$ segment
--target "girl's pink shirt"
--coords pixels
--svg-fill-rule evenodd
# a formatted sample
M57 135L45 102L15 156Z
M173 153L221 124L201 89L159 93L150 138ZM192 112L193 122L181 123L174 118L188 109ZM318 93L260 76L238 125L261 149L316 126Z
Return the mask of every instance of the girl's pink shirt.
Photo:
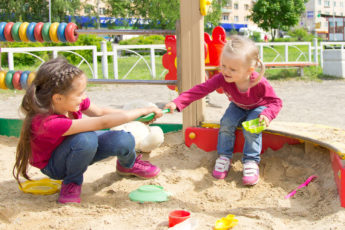
M30 160L30 164L35 167L42 169L47 165L52 153L62 142L67 136L62 136L70 127L72 123L72 119L69 118L64 115L54 114L46 116L42 114L38 114L33 117L31 125L31 137L30 141L31 145L32 156ZM90 105L90 101L88 97L81 102L78 112L73 112L74 119L82 119L82 111L88 109Z
M182 93L173 101L176 105L178 111L182 111L186 107L192 102L204 97L218 88L222 88L225 94L231 102L235 103L237 106L243 109L250 110L260 106L266 106L266 110L265 108L260 115L264 115L270 120L274 119L278 114L282 106L282 100L277 97L272 87L269 83L266 78L262 77L259 83L253 87L249 88L246 92L240 92L237 87L235 83L227 83L221 73L220 73L205 82L195 86L189 90ZM254 71L250 78L252 80L253 80L260 75Z

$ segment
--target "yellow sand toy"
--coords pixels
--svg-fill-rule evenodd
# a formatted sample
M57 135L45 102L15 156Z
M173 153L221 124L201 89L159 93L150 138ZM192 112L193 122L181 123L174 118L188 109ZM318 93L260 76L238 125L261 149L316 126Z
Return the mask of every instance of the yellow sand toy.
M59 180L54 180L47 178L43 178L45 179L35 180L29 180L22 183L21 182L22 187L19 186L19 189L24 192L38 195L48 195L53 194L59 191L61 186L61 181Z
M237 225L239 220L235 219L235 215L229 214L227 216L217 220L215 224L214 230L227 230Z

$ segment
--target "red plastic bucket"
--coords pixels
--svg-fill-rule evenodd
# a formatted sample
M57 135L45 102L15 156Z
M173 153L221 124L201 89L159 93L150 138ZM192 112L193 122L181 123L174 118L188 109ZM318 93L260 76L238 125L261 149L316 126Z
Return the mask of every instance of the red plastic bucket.
M190 212L183 210L175 210L169 213L169 227L172 227L177 224L182 222L187 219L190 218Z

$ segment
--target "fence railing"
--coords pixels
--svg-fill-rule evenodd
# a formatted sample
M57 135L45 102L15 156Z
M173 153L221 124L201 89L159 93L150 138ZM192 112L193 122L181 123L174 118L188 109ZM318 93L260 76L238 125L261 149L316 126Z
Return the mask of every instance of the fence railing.
M1 53L8 53L8 66L10 70L14 70L14 62L13 53L22 53L30 55L38 59L43 63L44 61L36 52L45 51L52 52L52 57L57 57L59 52L67 52L79 56L81 60L78 66L85 62L88 66L94 79L98 79L98 68L97 57L101 57L102 73L102 78L107 79L111 78L116 80L121 79L126 79L131 72L137 66L139 62L144 62L148 70L152 80L157 79L156 66L158 64L155 59L158 51L165 50L165 45L122 45L112 44L112 50L108 51L107 48L106 42L101 42L101 51L97 51L97 46L69 46L47 47L8 48L2 48ZM323 66L322 53L325 48L339 48L344 49L345 45L345 42L322 42L318 45L316 38L313 42L285 42L281 43L276 42L262 43L255 43L258 45L260 52L260 56L265 62L286 63L290 62L295 63L310 62L319 63L319 56L320 58L320 65ZM119 66L118 61L123 51L125 51L133 54L138 58L136 61L123 76L119 76ZM88 60L76 52L74 52L80 50L92 50L92 60ZM111 55L113 62L113 76L109 78L108 59ZM144 58L148 56L141 54L138 50L146 52L150 58L149 62ZM160 79L166 71L165 69L159 76ZM268 60L268 55L265 56L265 53L270 53L270 60ZM266 49L271 51L266 52Z

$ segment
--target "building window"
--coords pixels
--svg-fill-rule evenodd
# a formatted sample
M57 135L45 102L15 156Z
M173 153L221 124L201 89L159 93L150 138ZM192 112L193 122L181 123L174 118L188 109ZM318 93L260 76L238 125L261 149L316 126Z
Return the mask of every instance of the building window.
M234 16L234 21L237 22L239 21L239 17L238 16Z
M229 20L229 16L227 15L223 15L223 19L224 21L228 21Z
M322 5L322 0L318 0L318 4L321 5Z
M99 13L100 15L104 15L106 11L106 9L104 8L99 8Z
M244 5L246 11L247 10L249 9L249 5L247 4Z
M245 16L244 19L244 21L248 22L249 20L249 16Z
M329 8L330 6L330 2L331 1L327 0L325 1L324 2L324 7Z
M340 2L340 7L343 8L344 4L343 6L343 2Z
M231 7L232 5L232 0L228 0L226 3L226 5L227 7Z
M238 3L235 3L234 5L234 9L239 9L239 7Z
M336 7L336 1L334 1L333 4L334 7Z

